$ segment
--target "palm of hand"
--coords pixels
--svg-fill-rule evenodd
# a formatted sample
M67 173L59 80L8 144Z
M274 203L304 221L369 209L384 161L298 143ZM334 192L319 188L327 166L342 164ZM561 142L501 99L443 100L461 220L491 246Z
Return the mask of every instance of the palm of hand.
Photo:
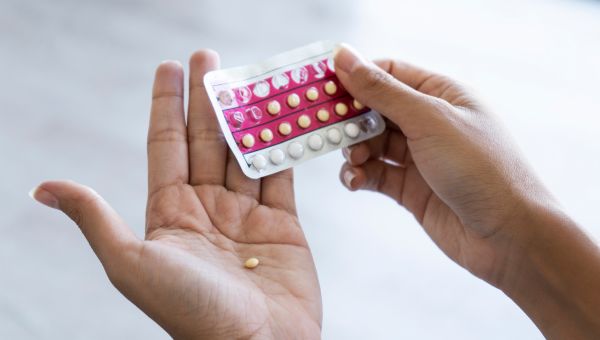
M319 338L321 322L321 297L316 273L311 254L297 218L293 188L293 174L291 169L257 180L246 178L228 150L203 87L203 74L218 66L218 56L213 51L199 51L190 59L190 94L187 125L183 105L183 69L180 63L165 62L156 70L148 140L148 197L145 240L140 240L108 204L88 188L69 182L46 182L36 190L36 198L64 211L78 224L102 263L110 279L123 294L158 323L174 338L192 339L199 338L219 339L246 338ZM255 269L244 268L244 262L251 257L259 258L260 263ZM47 194L52 192L62 197L59 207Z
M296 336L306 330L317 331L320 327L320 305L317 280L311 255L295 215L289 212L259 204L254 198L213 185L174 185L162 189L151 197L148 207L148 230L139 262L139 274L129 293L127 285L121 288L125 294L175 336L233 337L287 335L276 332L294 332L287 337ZM254 270L244 268L243 263L248 257L256 257L262 261ZM190 334L190 325L197 325Z

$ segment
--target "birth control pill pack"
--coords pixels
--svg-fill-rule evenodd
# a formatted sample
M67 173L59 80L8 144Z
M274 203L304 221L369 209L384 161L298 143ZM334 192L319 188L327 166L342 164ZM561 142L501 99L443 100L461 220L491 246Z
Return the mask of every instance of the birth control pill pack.
M381 116L352 98L336 77L333 62L333 42L318 42L276 56L257 64L208 72L204 78L205 87L225 138L236 159L245 175L255 179L278 172L324 154L371 138L383 132L386 126Z

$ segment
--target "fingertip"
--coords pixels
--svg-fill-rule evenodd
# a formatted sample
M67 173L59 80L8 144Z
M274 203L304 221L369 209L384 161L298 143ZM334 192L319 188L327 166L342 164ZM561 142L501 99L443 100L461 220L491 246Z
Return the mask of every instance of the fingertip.
M179 61L173 60L166 60L159 64L156 70L153 89L153 98L159 97L176 95L178 96L182 95L183 87L183 66Z
M362 172L360 168L356 167L352 167L349 163L345 163L340 173L340 179L342 183L348 190L353 191L359 190L363 179L360 177L364 177Z
M183 72L183 66L181 62L177 60L163 60L158 66L156 72L157 77L162 76L175 76Z
M34 200L42 204L55 209L59 209L59 202L56 196L51 193L43 188L41 184L29 191L29 196Z
M351 165L356 166L363 164L371 157L370 150L367 144L363 142L356 145L350 147L349 150L348 158Z
M189 63L191 68L196 68L200 67L201 68L208 65L212 67L217 67L219 62L219 54L215 51L211 49L201 49L192 53Z

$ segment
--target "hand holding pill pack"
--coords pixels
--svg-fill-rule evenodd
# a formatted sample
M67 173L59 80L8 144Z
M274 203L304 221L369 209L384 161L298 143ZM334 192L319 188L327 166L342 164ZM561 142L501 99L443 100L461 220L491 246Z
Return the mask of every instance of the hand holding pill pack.
M318 42L273 57L262 63L241 67L211 71L204 76L205 87L225 138L244 174L251 178L260 178L294 166L318 156L376 136L384 131L385 124L381 116L352 98L336 77L333 62L333 42Z

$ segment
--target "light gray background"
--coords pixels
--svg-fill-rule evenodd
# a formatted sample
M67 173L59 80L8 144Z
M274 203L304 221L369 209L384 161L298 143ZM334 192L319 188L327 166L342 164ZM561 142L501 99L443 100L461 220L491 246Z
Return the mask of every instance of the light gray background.
M152 77L155 66L165 58L186 60L196 48L210 47L221 52L224 67L245 64L322 38L350 42L371 57L394 56L449 74L473 86L502 117L541 177L577 220L596 236L600 235L599 189L599 155L600 3L591 1L478 0L348 1L134 1L0 0L0 216L0 339L165 339L167 335L112 287L78 229L60 213L33 203L26 192L43 179L70 178L95 187L142 235L146 189L145 140ZM348 193L336 180L342 159L338 152L297 167L296 186L300 216L316 259L324 301L324 336L328 339L368 339L427 338L473 339L542 338L531 322L507 297L452 263L436 248L409 214L386 198L370 193Z

